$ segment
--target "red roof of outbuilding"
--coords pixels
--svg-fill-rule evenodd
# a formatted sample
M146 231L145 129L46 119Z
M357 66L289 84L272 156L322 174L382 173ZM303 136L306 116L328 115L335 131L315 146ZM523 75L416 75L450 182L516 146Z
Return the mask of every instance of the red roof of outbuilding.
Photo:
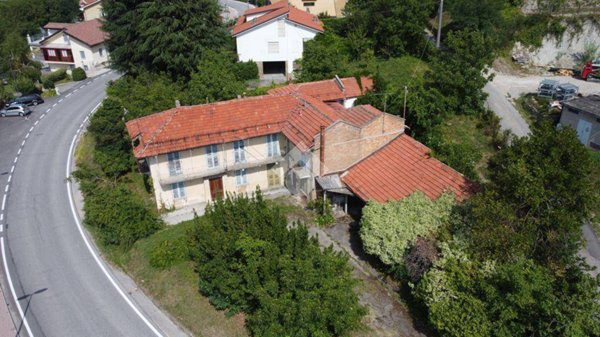
M348 169L342 176L342 181L350 188L353 193L365 201L374 200L380 202L402 199L417 191L421 191L434 200L446 191L455 193L458 200L465 200L473 191L473 184L458 172L449 167L438 160L429 156L429 148L407 135L402 134L380 149Z
M268 91L269 94L274 95L284 95L292 93L298 93L310 96L321 101L335 101L347 98L353 98L361 96L367 91L373 89L373 80L368 77L360 77L360 84L355 77L350 77L346 78L342 78L341 81L344 86L344 90L340 87L335 79L312 82L292 84L282 87L272 89Z
M288 20L304 26L321 32L324 30L322 22L320 21L318 17L306 12L299 10L283 1L272 5L251 9L247 11L242 16L241 15L231 31L234 36L260 25L270 21L281 16L286 15ZM261 16L248 21L246 16L253 14L261 13L263 12L267 12Z
M58 30L66 28L68 26L72 24L70 23L66 23L52 22L48 22L47 24L42 27L45 29L58 29Z

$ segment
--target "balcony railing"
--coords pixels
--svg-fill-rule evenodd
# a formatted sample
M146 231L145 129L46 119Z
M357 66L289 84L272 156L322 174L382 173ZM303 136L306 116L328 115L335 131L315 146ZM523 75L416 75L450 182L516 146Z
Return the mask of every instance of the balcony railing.
M184 173L179 175L171 176L164 176L161 174L159 181L161 185L169 185L175 183L214 176L233 171L249 168L257 167L275 163L282 162L284 158L281 156L275 156L273 157L266 157L261 159L230 164L226 164L222 166L200 170L192 171L188 171L184 169Z

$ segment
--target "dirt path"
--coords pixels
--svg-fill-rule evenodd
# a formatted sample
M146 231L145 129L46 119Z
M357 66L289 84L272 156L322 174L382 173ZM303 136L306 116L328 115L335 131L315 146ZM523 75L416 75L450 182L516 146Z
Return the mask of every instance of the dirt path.
M361 280L363 284L359 296L360 303L369 308L369 313L365 322L370 331L358 332L356 336L403 337L423 337L427 336L417 330L410 314L405 306L401 301L396 290L383 282L384 276L369 265L360 248L360 243L356 241L351 232L351 227L346 223L339 223L331 228L323 229L316 227L309 227L310 235L317 236L321 246L326 247L333 245L334 250L345 252L349 257L349 263L354 269L353 276Z

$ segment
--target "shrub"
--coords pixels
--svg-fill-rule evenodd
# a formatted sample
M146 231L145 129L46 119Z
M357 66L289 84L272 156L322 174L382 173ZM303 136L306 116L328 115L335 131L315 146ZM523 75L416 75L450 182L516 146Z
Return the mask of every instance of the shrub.
M68 76L66 69L60 69L53 72L52 72L44 77L46 79L48 79L55 83L62 80L66 79Z
M367 253L378 256L382 262L388 265L401 264L404 260L404 255L408 247L414 244L418 237L427 237L435 232L443 223L447 221L455 201L453 194L444 194L434 201L430 199L423 193L419 191L399 201L392 201L385 203L370 201L363 210L360 233L364 248Z
M34 92L36 89L34 82L30 79L26 77L21 77L16 80L16 81L14 85L15 86L15 90L23 94L28 94Z
M87 76L85 72L82 68L78 67L72 70L72 79L75 81L79 81L83 80L87 78Z
M127 248L131 247L137 240L149 236L163 227L162 221L152 214L141 199L130 192L127 188L122 185L112 186L106 186L90 183L86 185L82 184L82 188L84 192L85 198L84 210L86 215L85 220L86 224L98 229L99 236L105 245L117 245Z
M329 199L325 198L325 199L317 197L316 199L312 200L308 203L307 208L312 210L316 212L317 214L315 221L321 227L330 225L334 223L335 221L331 204Z
M256 79L258 78L258 69L257 64L253 61L246 62L239 62L235 63L235 73L237 78L241 81L246 81Z
M49 78L45 78L42 80L42 84L45 89L54 89L55 87L55 85L53 81Z
M176 264L177 263L185 260L189 253L188 248L184 240L179 239L175 241L165 240L156 246L154 248L150 253L149 261L151 266L160 269L166 269Z

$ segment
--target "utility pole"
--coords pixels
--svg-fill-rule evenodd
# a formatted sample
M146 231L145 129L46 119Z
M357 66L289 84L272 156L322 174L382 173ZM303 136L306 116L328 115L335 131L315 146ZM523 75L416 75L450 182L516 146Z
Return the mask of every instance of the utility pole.
M440 0L438 23L438 30L437 35L436 46L439 50L440 46L441 36L442 22L443 10L443 6L444 0Z

